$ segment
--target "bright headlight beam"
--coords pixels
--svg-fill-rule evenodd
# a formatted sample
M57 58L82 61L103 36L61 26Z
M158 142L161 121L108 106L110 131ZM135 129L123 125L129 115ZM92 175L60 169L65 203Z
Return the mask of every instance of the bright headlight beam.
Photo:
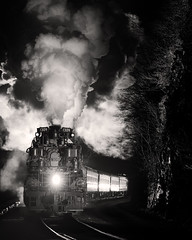
M51 179L51 184L56 187L61 185L61 178L58 174L54 174Z

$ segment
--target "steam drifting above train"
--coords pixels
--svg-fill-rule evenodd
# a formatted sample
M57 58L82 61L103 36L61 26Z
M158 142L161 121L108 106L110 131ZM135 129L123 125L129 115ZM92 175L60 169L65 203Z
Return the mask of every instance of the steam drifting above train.
M26 164L27 164L27 175L24 186L24 202L27 208L31 211L42 213L43 212L60 215L64 213L81 211L85 208L92 202L108 198L124 197L128 189L128 179L124 176L115 176L101 172L86 166L83 164L82 153L82 148L76 139L75 132L70 128L61 128L60 124L47 127L42 127L38 128L32 143L31 147L27 149L28 157Z

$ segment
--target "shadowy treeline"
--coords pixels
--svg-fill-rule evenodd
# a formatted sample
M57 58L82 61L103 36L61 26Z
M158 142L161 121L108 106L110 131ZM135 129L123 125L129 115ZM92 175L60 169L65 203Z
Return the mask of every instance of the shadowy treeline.
M192 24L192 10L190 5L187 0L169 0L164 7L158 19L153 25L138 48L136 64L131 74L136 78L136 83L131 87L127 89L127 96L132 96L125 99L123 104L126 109L126 102L132 109L132 118L135 132L134 151L133 161L137 169L137 173L142 187L140 193L133 196L133 200L140 204L140 206L145 207L166 219L172 219L184 223L188 228L192 223L191 217L192 209L192 192L191 188L192 182L192 136L191 132L192 120Z

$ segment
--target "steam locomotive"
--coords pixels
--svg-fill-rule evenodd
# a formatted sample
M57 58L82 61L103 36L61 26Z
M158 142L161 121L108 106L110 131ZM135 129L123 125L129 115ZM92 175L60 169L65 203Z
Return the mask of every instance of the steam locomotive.
M24 185L24 202L29 211L41 213L46 212L50 214L59 215L66 213L72 213L82 211L92 203L99 200L104 199L124 197L128 189L128 180L126 176L122 175L115 176L101 172L84 165L82 153L82 148L77 139L74 130L70 128L61 127L60 125L54 125L47 127L43 127L37 128L37 131L30 147L25 151L29 154L26 162L27 168L27 174Z

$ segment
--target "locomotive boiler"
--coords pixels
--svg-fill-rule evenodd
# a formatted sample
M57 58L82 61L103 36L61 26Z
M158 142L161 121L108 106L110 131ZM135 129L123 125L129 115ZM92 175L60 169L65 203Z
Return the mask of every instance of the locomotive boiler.
M116 176L95 170L83 164L82 148L77 139L74 130L70 128L61 127L60 125L53 125L53 126L37 128L37 131L31 145L27 150L28 156L26 163L27 167L27 174L24 185L24 203L29 210L33 212L61 215L65 213L83 211L91 202L98 201L102 199L106 199L123 197L127 193L128 187L128 180L126 176L120 175Z

